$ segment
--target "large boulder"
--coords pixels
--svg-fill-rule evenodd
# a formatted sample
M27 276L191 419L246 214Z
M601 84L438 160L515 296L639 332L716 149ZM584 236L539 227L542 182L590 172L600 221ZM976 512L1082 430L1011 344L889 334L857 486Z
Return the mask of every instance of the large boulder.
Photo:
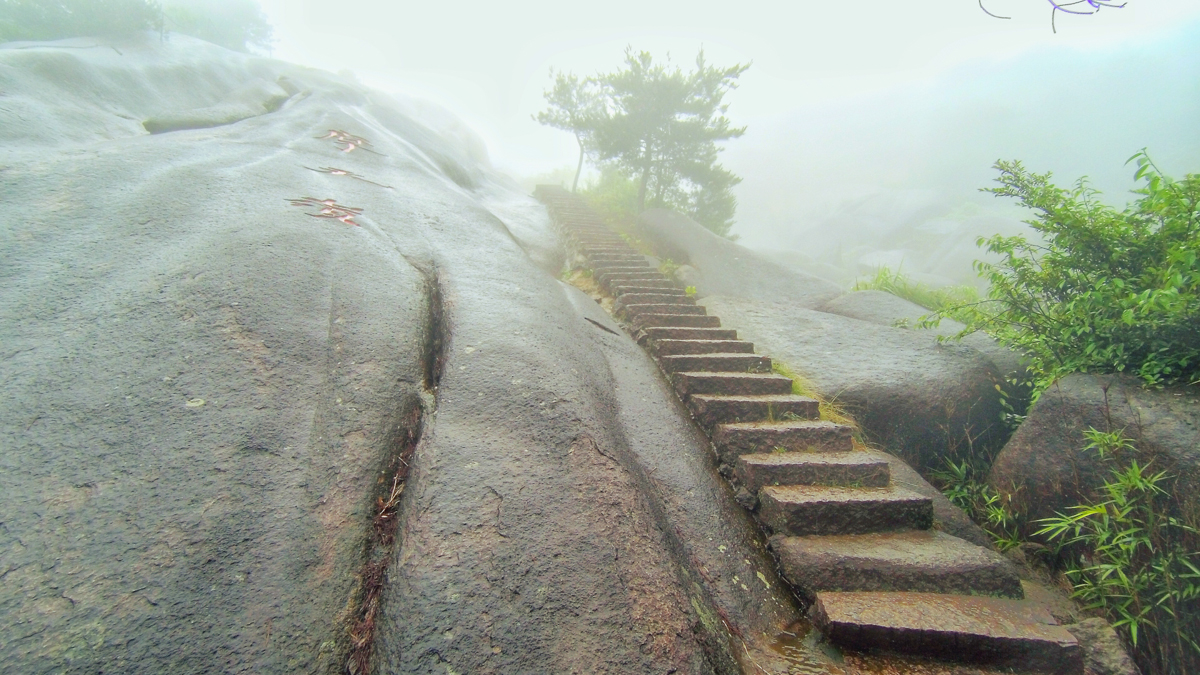
M1152 461L1155 468L1177 476L1180 482L1175 491L1181 507L1196 513L1200 503L1196 496L1200 491L1200 388L1195 386L1146 389L1137 378L1125 375L1101 375L1078 373L1062 378L1043 393L998 456L989 475L989 483L1012 498L1013 507L1033 519L1049 517L1099 495L1099 488L1110 477L1111 466L1101 461L1094 451L1086 450L1085 430L1092 429L1103 431L1121 431L1135 441L1142 463Z
M652 209L638 218L639 233L654 243L659 254L687 263L688 283L696 286L699 301L763 353L783 363L806 380L819 393L844 405L860 424L868 440L903 459L923 474L943 467L946 458L993 454L1007 438L1001 392L1007 378L1020 370L1019 359L984 336L938 343L938 336L962 330L951 323L932 331L896 326L898 320L912 321L928 311L884 292L844 292L830 282L776 265L761 255L719 237L679 213Z
M113 46L98 40L0 47L0 142L4 147L0 221L0 574L0 662L6 672L344 672L355 640L373 638L375 660L396 672L733 672L743 663L771 664L769 640L800 616L756 532L717 473L709 449L643 352L590 301L553 278L557 246L543 210L495 176L475 147L419 121L404 104L333 75L223 50L179 35L166 44L154 36Z
M961 333L966 326L951 319L943 319L937 326L926 329L916 329L917 324L922 318L931 314L931 310L904 299L883 291L867 290L847 293L828 302L819 308L823 312L841 315L881 325L911 328L919 334L945 338L950 338ZM982 332L975 332L965 336L958 342L979 351L990 360L1006 381L1015 379L1023 380L1028 371L1020 356Z

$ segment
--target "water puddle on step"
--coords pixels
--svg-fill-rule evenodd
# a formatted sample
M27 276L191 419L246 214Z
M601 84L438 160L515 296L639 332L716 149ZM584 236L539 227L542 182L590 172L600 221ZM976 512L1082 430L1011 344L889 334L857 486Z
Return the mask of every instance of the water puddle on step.
M788 664L788 675L829 675L831 662L838 663L842 661L840 653L823 640L819 632L814 630L808 621L799 621L791 626L785 631L776 635L768 647Z

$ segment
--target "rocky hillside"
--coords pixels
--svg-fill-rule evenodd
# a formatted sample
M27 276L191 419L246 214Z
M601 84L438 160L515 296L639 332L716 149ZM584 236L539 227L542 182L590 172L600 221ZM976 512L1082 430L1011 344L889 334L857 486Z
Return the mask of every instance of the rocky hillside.
M751 521L739 511L708 457L706 445L645 354L588 297L555 279L563 260L544 208L493 174L476 143L446 120L421 121L415 107L329 74L230 52L186 37L125 42L86 40L0 46L0 493L0 670L17 673L360 672L371 662L398 672L708 672L732 670L749 655L769 663L768 640L799 617Z

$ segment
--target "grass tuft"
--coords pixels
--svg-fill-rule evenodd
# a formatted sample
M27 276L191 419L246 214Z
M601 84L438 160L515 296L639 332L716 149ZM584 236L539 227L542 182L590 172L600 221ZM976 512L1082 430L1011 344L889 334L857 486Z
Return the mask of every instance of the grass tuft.
M776 359L772 357L772 371L777 374L792 379L792 395L806 396L817 400L821 420L852 427L856 436L861 433L861 428L849 413L834 399L827 398L816 391L807 380L793 371L790 367Z
M886 266L880 266L874 276L857 280L852 287L851 291L877 290L887 292L933 311L945 311L979 301L979 292L973 287L965 285L937 288L909 279L899 270L894 272Z

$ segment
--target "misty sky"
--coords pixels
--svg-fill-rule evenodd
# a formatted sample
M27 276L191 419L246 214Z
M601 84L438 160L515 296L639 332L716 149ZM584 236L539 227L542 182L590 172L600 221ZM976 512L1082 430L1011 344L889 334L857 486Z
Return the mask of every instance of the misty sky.
M330 70L352 69L367 84L434 100L456 112L485 138L494 161L503 168L527 173L572 163L574 143L566 134L539 128L529 117L541 107L550 67L590 74L618 66L625 45L671 56L687 66L702 44L714 64L754 61L732 98L731 116L744 123L818 100L924 79L968 61L1004 59L1051 45L1087 50L1146 39L1185 21L1200 18L1200 4L1192 0L1130 0L1126 8L1100 11L1095 17L1058 17L1059 34L1051 34L1046 0L992 0L985 5L993 12L1014 17L1006 22L986 17L973 0L805 2L701 1L676 2L611 0L601 3L535 2L394 2L386 0L262 0L277 35L276 57Z
M1105 9L1090 17L1057 16L1058 34L1051 32L1049 4L1044 0L984 0L988 9L1011 20L990 19L973 0L779 2L691 0L687 2L609 0L602 3L391 2L383 0L261 0L278 36L275 57L336 72L347 69L371 86L435 101L455 113L485 140L493 164L517 177L574 166L577 148L570 134L539 126L530 116L542 108L550 67L587 74L619 67L625 45L665 55L687 68L702 45L711 64L754 63L729 98L732 121L750 126L746 137L731 142L723 161L746 180L737 190L740 203L735 231L751 244L774 245L777 231L803 229L802 219L862 190L955 185L960 199L991 179L990 164L999 157L1021 157L1036 169L1052 168L1067 182L1087 172L1105 189L1129 189L1123 159L1147 144L1171 171L1198 170L1190 158L1200 155L1200 96L1195 45L1200 41L1200 4L1193 0L1130 0L1124 9Z

